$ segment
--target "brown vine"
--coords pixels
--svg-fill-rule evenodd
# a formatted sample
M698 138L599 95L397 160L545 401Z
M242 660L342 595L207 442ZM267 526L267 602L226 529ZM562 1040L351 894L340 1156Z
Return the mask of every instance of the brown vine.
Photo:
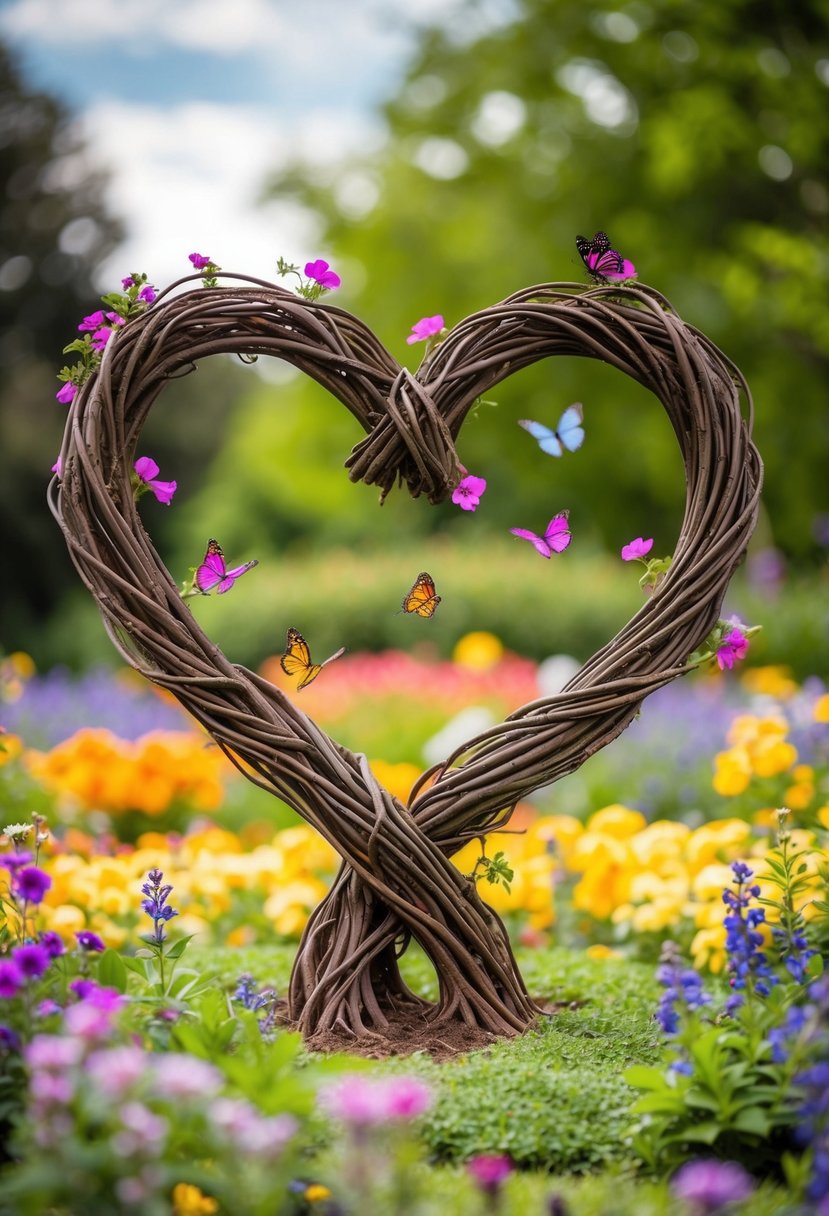
M109 636L126 661L179 699L249 779L281 797L338 850L344 862L331 890L310 919L296 959L288 996L291 1017L314 1046L338 1037L383 1040L393 1022L419 1023L437 1040L448 1025L462 1024L472 1037L520 1033L539 1013L520 977L504 927L449 859L463 844L506 822L515 802L576 768L623 730L648 694L679 676L718 619L723 595L755 524L763 469L740 406L752 400L741 374L707 338L677 317L665 299L648 287L580 287L565 283L531 287L460 322L413 374L402 368L363 324L342 309L301 299L277 286L232 275L233 284L205 290L174 283L149 310L119 330L71 407L62 450L62 477L50 486L50 502L80 576L98 604ZM367 433L345 462L351 478L379 485L384 497L397 481L435 503L446 497L460 477L454 442L474 399L514 372L550 355L578 355L606 362L650 389L667 411L683 456L687 485L685 516L668 575L631 621L585 664L561 694L534 701L463 746L423 779L407 808L377 784L364 758L337 745L282 694L258 675L229 661L200 628L141 524L129 479L138 439L152 405L168 380L216 353L280 357L315 379L345 405ZM400 974L398 956L412 938L424 949L439 978L440 998L432 1005L411 993Z

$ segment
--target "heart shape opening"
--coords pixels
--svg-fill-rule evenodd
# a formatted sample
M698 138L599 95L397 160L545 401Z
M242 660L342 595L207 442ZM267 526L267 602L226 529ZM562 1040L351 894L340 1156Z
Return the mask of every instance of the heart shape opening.
M164 291L148 311L126 324L106 347L100 367L72 403L62 450L62 476L50 485L50 502L80 576L99 605L108 634L125 660L153 682L173 692L249 780L277 794L332 844L344 860L330 893L311 917L299 949L289 991L289 1016L314 1048L341 1047L359 1039L381 1049L396 1025L420 1026L422 1046L440 1039L448 1026L462 1027L466 1046L526 1029L540 1012L523 985L503 924L448 859L463 845L506 823L516 802L575 769L624 730L648 694L688 671L687 659L715 626L729 578L743 557L757 514L763 467L750 437L751 397L741 374L706 337L677 317L666 300L651 288L550 284L528 288L458 323L414 374L401 367L366 326L344 310L302 299L280 287L252 279L222 276L231 286L180 290L186 279ZM687 482L685 515L669 572L629 623L583 666L560 694L531 702L459 748L420 780L406 808L375 781L365 757L340 747L261 676L230 662L202 631L142 526L129 479L142 426L167 381L216 353L280 357L318 381L350 411L367 433L345 462L352 480L379 485L384 497L397 481L434 502L443 500L461 477L454 442L475 399L517 370L554 355L577 355L606 362L650 389L667 411L682 454ZM424 949L440 980L440 1000L431 1005L408 990L397 961L412 938Z

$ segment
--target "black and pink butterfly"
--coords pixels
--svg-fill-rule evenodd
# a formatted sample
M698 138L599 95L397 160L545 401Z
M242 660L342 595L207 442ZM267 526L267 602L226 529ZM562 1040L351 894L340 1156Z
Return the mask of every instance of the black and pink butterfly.
M249 570L259 564L257 558L227 571L223 550L217 540L212 538L208 540L205 556L195 573L195 585L202 594L209 594L214 588L218 594L224 594L232 588L236 580Z
M604 231L597 231L591 241L579 234L576 238L577 249L591 277L598 282L619 282L635 277L637 273L634 264L611 246L609 238Z

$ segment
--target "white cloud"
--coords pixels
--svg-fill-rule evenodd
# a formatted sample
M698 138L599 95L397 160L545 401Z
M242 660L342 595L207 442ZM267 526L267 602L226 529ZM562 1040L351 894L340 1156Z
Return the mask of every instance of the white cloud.
M254 107L193 103L167 108L121 103L97 103L79 119L79 128L95 161L112 167L107 200L114 213L124 218L129 235L101 272L100 287L111 289L125 273L145 270L158 287L189 271L187 254L196 251L209 255L228 270L274 279L277 256L299 261L326 252L316 247L318 232L315 218L292 201L257 203L266 174L298 153L326 164L341 155L371 146L381 136L376 126L365 118L347 113L311 112L295 124L278 123L270 111Z

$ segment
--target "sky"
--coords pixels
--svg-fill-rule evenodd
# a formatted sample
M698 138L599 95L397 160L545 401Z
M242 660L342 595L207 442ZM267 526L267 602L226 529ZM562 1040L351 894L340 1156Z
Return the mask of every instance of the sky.
M188 253L206 253L226 269L273 279L278 256L296 262L324 255L314 218L289 200L259 201L267 175L298 158L323 165L378 146L386 136L377 104L399 91L419 23L441 23L452 38L465 40L505 19L511 0L359 0L0 0L0 36L18 53L27 82L67 103L95 161L110 171L106 202L126 226L127 238L100 270L99 287L111 290L124 274L144 270L159 287L189 271ZM371 200L365 182L344 176L343 189L351 199L356 220Z

